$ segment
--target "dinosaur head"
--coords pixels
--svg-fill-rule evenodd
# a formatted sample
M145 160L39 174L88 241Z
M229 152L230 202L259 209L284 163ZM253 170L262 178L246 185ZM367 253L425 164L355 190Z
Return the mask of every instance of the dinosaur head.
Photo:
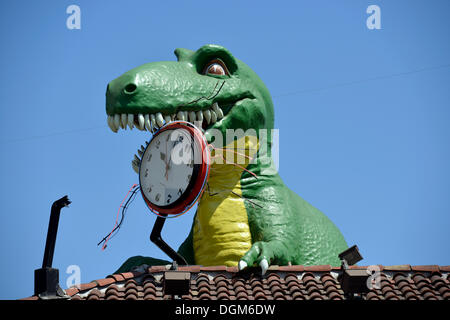
M258 76L244 63L233 56L226 48L216 45L206 45L195 51L184 49L176 49L175 54L178 61L165 61L148 63L128 71L108 84L106 95L106 112L108 116L108 124L112 131L116 132L120 129L135 128L153 132L166 123L177 119L191 122L204 129L207 140L211 142L212 132L220 131L225 138L227 129L253 129L258 133L260 129L273 129L273 105L269 92ZM135 159L133 166L136 171L139 159Z

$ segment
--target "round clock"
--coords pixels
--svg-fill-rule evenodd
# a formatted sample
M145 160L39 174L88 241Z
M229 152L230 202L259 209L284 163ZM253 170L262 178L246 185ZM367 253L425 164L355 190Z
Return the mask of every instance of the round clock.
M190 123L182 121L176 121L166 125L156 132L146 148L142 157L139 170L139 182L142 195L150 210L161 216L182 214L193 206L202 193L209 175L210 163L210 155L206 139L200 129Z

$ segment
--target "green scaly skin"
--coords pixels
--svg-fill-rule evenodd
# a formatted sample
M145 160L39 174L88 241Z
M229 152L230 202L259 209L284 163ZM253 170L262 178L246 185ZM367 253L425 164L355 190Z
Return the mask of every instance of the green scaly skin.
M106 95L106 111L108 115L123 114L154 114L159 112L163 115L175 114L179 111L198 111L210 108L213 102L217 102L223 109L224 118L207 127L205 132L208 142L212 142L211 129L218 129L226 137L225 129L255 129L258 136L260 129L273 129L274 113L273 105L269 92L258 76L245 64L236 58L226 49L217 45L206 45L195 51L180 48L174 51L179 61L169 61L148 63L129 71L109 83ZM254 206L249 201L245 202L252 242L251 248L239 261L240 268L257 264L262 266L264 273L269 264L284 265L292 264L305 265L316 265L329 264L335 266L341 264L337 255L348 247L344 238L338 229L326 216L288 188L283 182L274 168L270 147L265 150L258 150L258 161L248 165L247 169L256 174L257 180L250 173L243 171L240 182L243 197L260 205ZM208 62L217 58L223 60L231 75L219 76L202 74L203 69ZM138 256L127 260L118 271L122 272L143 264L153 265L168 264L168 261ZM179 253L183 255L189 264L196 264L193 249L193 230L179 249ZM131 83L137 86L131 94L123 89ZM271 138L269 134L267 144L271 147Z

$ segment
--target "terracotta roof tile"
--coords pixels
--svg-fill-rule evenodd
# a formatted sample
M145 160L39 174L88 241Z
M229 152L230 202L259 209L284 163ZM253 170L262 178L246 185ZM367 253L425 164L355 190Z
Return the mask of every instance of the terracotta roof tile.
M122 273L120 274L125 280L134 278L136 276L140 275L140 273L128 272L124 272L126 273Z
M326 266L282 266L271 268L263 277L259 268L254 268L244 271L238 271L235 267L215 266L211 267L195 266L180 267L179 271L191 272L189 293L180 297L187 300L306 300L343 300L347 299L340 285L339 277L342 273L342 269ZM380 289L373 288L367 293L360 294L362 298L368 300L450 300L450 268L446 266L416 266L403 265L399 266L380 266ZM131 272L111 275L104 279L98 279L86 284L82 284L80 288L70 288L65 291L73 300L153 300L170 299L174 297L164 294L164 266L148 267L145 273ZM359 266L355 269L364 269L368 268ZM26 299L37 299L37 297L30 297Z
M103 279L100 279L92 281L94 282L98 285L97 286L101 287L109 285L115 282L116 280L113 278L107 278Z
M82 291L88 290L93 288L97 286L97 283L93 282L91 282L89 283L81 284L79 290Z
M305 297L301 292L297 291L292 294L292 298L295 300L305 300Z
M104 294L96 288L92 290L89 294L88 298L95 299L100 299L104 298Z
M201 266L195 265L193 266L179 266L178 269L180 271L184 271L196 273L200 272L200 270Z
M410 268L414 271L432 272L439 272L439 266L435 265L425 265L421 266L413 266Z
M226 267L226 271L230 273L234 273L239 271L238 268L239 267Z
M388 271L409 271L411 270L411 266L409 265L394 265L392 266L385 266L384 265L383 270Z
M329 265L318 265L314 266L305 266L305 271L320 272L327 272L331 271L331 266Z
M227 266L201 266L200 269L200 271L206 271L210 272L217 271L226 271Z
M65 290L65 291L67 295L71 297L72 296L79 292L79 289L76 287L72 287Z
M40 299L36 296L32 296L25 298L19 300L38 300Z
M118 282L123 281L126 279L120 274L115 274L107 276L107 278L111 278Z
M290 272L303 272L305 269L305 267L301 265L296 265L294 266L281 266L279 267L279 271Z
M149 266L148 272L151 273L162 272L167 270L165 266L151 266L150 268Z

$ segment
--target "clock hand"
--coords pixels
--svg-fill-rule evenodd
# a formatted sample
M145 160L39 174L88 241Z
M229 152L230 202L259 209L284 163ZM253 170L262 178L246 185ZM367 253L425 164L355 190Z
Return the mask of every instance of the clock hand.
M165 171L166 169L165 173L166 181L168 181L168 175L169 165L170 157L168 161L167 157L168 159L167 146L167 140L166 142L166 150L165 165Z
M168 158L168 161L166 165L166 180L168 180L168 172L171 167L171 152Z
M165 173L166 179L167 181L167 173L168 167L167 158L167 154L166 154L162 152L160 152L160 157L163 162L164 162L166 171Z

